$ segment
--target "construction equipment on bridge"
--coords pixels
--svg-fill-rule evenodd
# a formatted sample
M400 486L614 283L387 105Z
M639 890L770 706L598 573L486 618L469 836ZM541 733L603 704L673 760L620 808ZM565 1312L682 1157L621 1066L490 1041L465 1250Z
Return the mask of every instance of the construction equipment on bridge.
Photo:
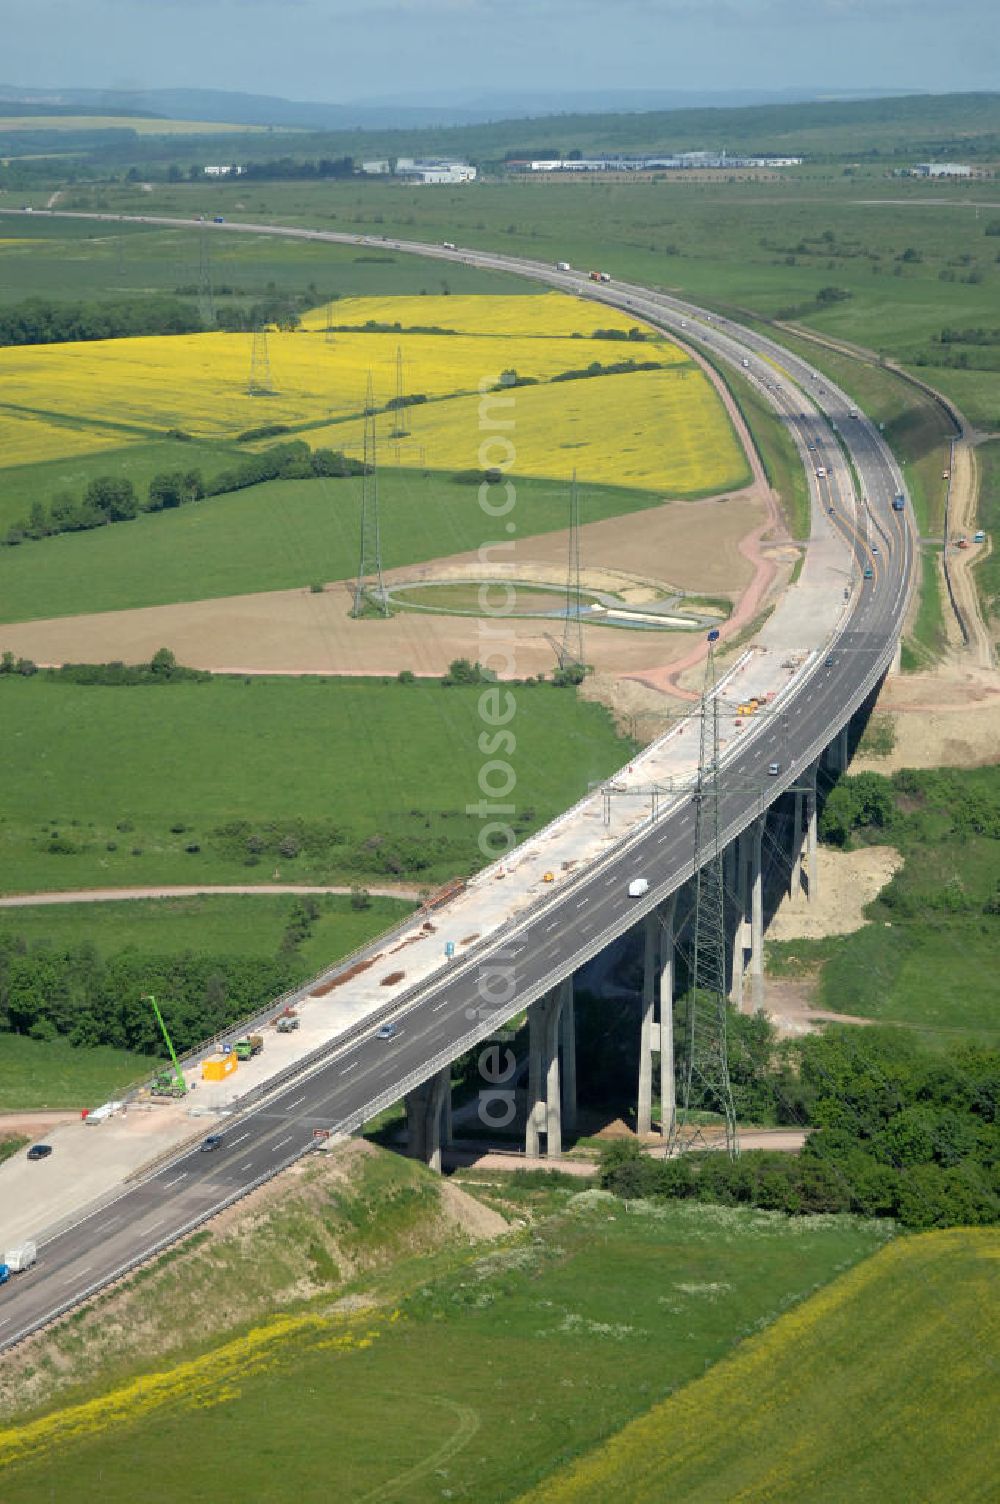
M695 791L695 874L694 935L688 982L687 1022L677 1114L668 1137L668 1154L709 1144L698 1118L707 1110L718 1112L724 1121L726 1148L731 1158L738 1157L739 1150L728 1060L726 974L725 892L720 825L720 741L715 649L720 633L716 628L708 633L708 652L701 706L699 763Z
M154 1079L151 1089L154 1095L165 1095L182 1098L187 1092L186 1082L166 1026L155 997L151 994L145 994L141 999L150 1003L167 1047L173 1066L173 1071L160 1071Z
M359 569L354 588L352 615L357 618L371 614L389 616L389 607L382 574L377 465L376 416L372 376L370 370L366 386L361 511L361 531Z
M276 1030L280 1033L286 1033L296 1031L300 1026L300 1020L296 1012L290 1009L286 1009L284 1013L276 1020Z
M235 1071L238 1063L236 1054L230 1051L218 1057L206 1059L202 1064L202 1079L206 1081L220 1081L225 1079Z
M234 1045L233 1052L238 1060L247 1060L262 1052L264 1045L263 1037L257 1033L237 1040Z

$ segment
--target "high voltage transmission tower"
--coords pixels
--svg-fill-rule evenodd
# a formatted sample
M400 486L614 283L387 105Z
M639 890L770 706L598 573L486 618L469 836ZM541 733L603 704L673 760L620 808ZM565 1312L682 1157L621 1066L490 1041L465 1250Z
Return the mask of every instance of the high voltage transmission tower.
M709 1145L696 1119L706 1110L717 1112L724 1119L727 1151L735 1159L739 1152L728 1060L727 1029L726 952L723 853L720 841L720 756L719 703L716 680L715 645L720 633L715 628L708 635L708 656L702 697L699 760L695 793L695 868L694 935L689 980L685 1050L679 1106L667 1153Z
M216 320L212 283L210 246L207 229L203 228L200 235L199 248L198 299L202 321L206 328L214 327Z
M550 637L556 650L560 670L575 668L582 669L584 665L582 603L580 577L580 529L579 500L576 472L574 468L569 499L569 526L566 585L565 592L566 600L563 638L558 644Z
M267 331L264 326L254 328L250 370L247 391L250 396L272 395L275 391L272 382L268 349Z
M379 510L376 435L376 414L372 377L370 372L366 387L362 483L360 558L357 578L355 582L352 615L358 617L373 613L388 617L389 611L382 573Z
M389 433L392 439L398 440L409 436L410 431L406 426L406 402L404 382L404 364L401 346L397 346L395 361L395 395L392 405L394 413L393 426Z

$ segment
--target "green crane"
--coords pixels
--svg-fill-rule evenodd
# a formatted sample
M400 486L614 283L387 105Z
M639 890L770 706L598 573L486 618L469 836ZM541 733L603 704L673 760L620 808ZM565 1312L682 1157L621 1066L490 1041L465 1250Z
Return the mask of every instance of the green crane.
M176 1053L155 997L151 994L145 994L142 999L150 1002L169 1052L174 1067L176 1086L174 1094L181 1096L186 1095L187 1087ZM165 1080L169 1080L169 1072L163 1072L157 1079L160 1084L165 1084Z

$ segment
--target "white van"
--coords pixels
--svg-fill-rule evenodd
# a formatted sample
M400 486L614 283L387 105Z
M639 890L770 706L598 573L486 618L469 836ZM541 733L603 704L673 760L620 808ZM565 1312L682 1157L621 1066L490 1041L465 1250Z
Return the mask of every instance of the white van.
M649 886L648 880L644 878L638 878L631 881L628 888L628 894L630 898L637 898L644 895L648 892Z

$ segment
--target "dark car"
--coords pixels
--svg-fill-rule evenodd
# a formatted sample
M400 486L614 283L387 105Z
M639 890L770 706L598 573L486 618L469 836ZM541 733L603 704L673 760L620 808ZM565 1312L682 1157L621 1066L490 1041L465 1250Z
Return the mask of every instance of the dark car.
M204 1139L200 1147L200 1152L211 1152L220 1148L223 1142L223 1136L219 1134L211 1134Z
M52 1154L52 1146L48 1144L35 1144L27 1151L27 1160L40 1160L45 1158Z

